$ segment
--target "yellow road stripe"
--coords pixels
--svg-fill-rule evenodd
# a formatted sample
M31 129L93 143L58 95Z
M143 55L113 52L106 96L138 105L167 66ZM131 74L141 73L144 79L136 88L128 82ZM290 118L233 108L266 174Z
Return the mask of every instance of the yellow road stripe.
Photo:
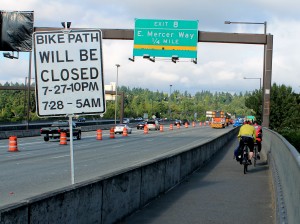
M197 49L197 47L187 46L165 46L149 45L134 45L134 49L147 49L164 50L185 50L196 51Z

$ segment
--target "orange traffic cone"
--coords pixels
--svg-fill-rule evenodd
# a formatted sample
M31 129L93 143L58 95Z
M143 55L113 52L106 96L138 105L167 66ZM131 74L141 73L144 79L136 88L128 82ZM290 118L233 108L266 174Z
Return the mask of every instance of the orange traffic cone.
M180 124L178 122L177 127L177 129L180 129Z
M17 152L19 151L17 145L17 137L15 136L10 136L9 139L9 150L7 151L12 152Z
M160 132L163 132L163 125L161 123L160 128Z
M99 128L96 132L96 139L98 140L102 140L102 130L100 129Z
M61 132L60 137L60 145L67 145L67 136L65 132Z
M194 128L195 126L195 122L193 120L192 125Z
M199 124L200 128L202 126L202 122L200 122Z
M146 124L144 127L144 134L148 134L148 126Z
M185 126L185 128L188 128L188 123L186 121Z
M114 127L113 127L111 128L110 129L110 138L113 138L111 139L115 138Z
M128 136L128 132L126 127L124 127L122 135L124 136Z
M169 130L173 130L173 124L170 124Z

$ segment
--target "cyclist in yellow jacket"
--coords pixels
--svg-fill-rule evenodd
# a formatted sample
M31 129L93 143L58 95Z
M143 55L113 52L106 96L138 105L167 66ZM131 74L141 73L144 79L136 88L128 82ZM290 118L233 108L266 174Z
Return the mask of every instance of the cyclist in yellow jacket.
M245 143L247 143L249 147L250 150L248 160L250 165L252 164L251 161L251 160L253 156L254 144L256 140L256 132L255 128L251 125L250 126L250 121L246 121L240 128L238 135L239 143L239 148L240 150L243 149Z

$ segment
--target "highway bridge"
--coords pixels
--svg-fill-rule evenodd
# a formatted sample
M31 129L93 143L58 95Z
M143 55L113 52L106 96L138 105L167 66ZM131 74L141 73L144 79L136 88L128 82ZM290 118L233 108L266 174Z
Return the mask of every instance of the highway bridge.
M18 138L18 152L8 152L8 139L0 139L0 180L0 223L195 223L300 223L299 203L300 199L299 186L300 182L299 171L299 154L284 138L268 129L264 129L263 156L256 167L250 167L250 171L245 175L241 166L233 158L233 151L238 143L236 137L238 129L230 127L223 129L212 129L206 126L184 127L172 130L166 125L163 131L152 131L147 134L135 129L129 136L116 135L114 139L110 138L108 130L104 131L102 141L97 140L95 131L84 132L81 140L74 140L75 184L71 186L69 145L60 145L58 140L44 142L41 136Z

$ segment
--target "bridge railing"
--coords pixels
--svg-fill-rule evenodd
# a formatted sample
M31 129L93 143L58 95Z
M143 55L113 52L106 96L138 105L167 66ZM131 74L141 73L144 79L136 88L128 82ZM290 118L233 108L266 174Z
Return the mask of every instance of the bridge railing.
M298 151L283 137L277 133L268 129L264 128L263 133L263 147L268 155L268 161L272 169L274 192L275 190L276 204L277 223L300 223L300 205L299 207L300 199L300 155Z

